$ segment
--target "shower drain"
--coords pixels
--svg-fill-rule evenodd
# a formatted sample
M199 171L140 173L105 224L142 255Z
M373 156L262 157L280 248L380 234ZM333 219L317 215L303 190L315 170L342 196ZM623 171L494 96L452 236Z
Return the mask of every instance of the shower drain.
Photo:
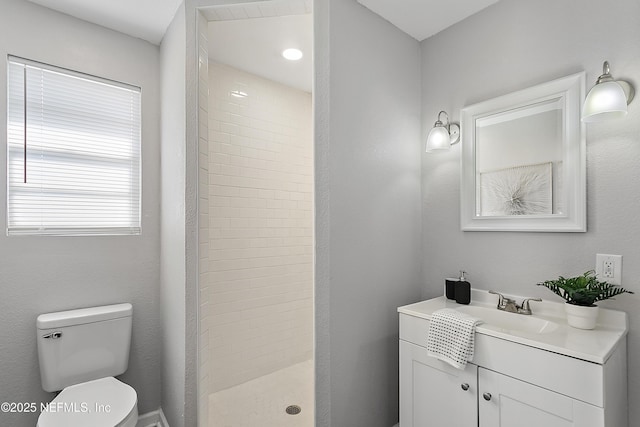
M296 415L300 413L302 409L301 408L300 406L296 405L290 405L285 410L287 414L292 415Z

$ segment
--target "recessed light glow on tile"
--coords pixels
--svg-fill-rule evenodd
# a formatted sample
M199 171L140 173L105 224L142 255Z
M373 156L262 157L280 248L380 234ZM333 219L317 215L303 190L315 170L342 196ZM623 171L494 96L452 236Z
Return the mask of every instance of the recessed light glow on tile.
M303 56L303 52L298 49L292 48L288 48L290 49L285 49L282 53L283 57L288 60L295 61L300 60Z
M234 90L230 92L231 95L238 98L243 98L248 96L249 95L245 92L240 91L236 90Z

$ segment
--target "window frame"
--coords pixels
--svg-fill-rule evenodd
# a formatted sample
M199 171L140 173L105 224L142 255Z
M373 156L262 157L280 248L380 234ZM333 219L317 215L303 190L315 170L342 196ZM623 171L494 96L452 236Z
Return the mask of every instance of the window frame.
M7 85L6 98L7 102L6 155L6 236L105 236L138 235L142 234L142 105L142 88L137 86L82 72L40 62L14 55L7 55ZM11 211L10 199L12 195L11 173L13 168L10 164L15 155L10 152L15 149L15 142L10 141L10 128L11 102L9 86L11 82L11 65L25 66L25 77L27 67L38 69L85 81L130 91L132 95L131 106L134 111L131 128L137 131L131 139L131 157L120 162L109 159L108 155L97 152L75 153L70 149L58 145L47 150L41 147L40 151L61 158L56 164L67 162L83 166L91 164L91 158L97 159L97 163L105 164L112 163L130 164L126 181L130 189L128 196L130 200L137 198L128 211L129 226L119 226L111 224L97 225L41 225L40 227L11 225L12 217L16 213ZM57 190L58 203L64 198L65 190L51 186L53 194ZM85 200L101 197L100 193L86 190ZM29 143L29 134L25 138L24 162L26 162ZM27 89L26 80L23 80L24 94L22 99L26 106ZM25 117L22 131L26 132L28 121ZM18 190L19 194L28 193L28 189ZM12 184L14 195L16 190L16 184ZM40 195L46 194L46 190L41 190ZM65 181L64 184L69 185L72 181ZM101 134L107 139L109 135Z

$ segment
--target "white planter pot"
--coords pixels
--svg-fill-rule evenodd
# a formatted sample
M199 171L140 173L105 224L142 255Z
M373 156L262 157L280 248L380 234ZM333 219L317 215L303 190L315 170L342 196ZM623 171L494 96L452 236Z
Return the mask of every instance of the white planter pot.
M565 303L565 308L567 317L567 321L569 325L576 328L589 330L595 328L599 311L598 306L581 306Z

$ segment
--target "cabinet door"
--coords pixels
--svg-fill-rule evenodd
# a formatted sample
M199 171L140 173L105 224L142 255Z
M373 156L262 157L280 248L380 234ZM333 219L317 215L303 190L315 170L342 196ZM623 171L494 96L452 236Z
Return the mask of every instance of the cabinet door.
M445 363L427 355L427 349L401 340L400 345L400 427L477 427L477 367L472 364L468 364L465 370L456 369Z
M603 409L519 380L482 368L478 368L478 374L479 394L478 398L479 414L479 427L604 427L604 413Z

